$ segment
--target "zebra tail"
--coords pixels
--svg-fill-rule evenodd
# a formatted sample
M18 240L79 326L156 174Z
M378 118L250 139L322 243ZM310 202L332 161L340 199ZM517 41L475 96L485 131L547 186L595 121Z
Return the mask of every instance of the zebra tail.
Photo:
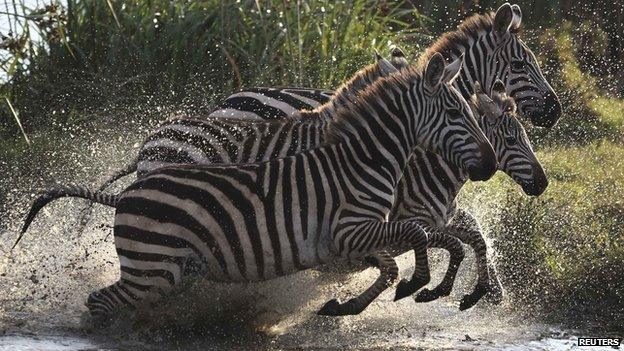
M81 186L62 186L43 192L34 202L25 220L24 224L18 237L11 249L11 251L15 248L40 210L50 202L59 198L66 197L77 197L82 198L105 205L115 207L120 199L118 195L107 194L100 191L94 191Z
M138 158L135 158L132 162L131 164L127 165L125 169L120 170L117 172L103 184L98 188L98 191L103 191L114 182L121 178L126 176L136 171L137 170Z

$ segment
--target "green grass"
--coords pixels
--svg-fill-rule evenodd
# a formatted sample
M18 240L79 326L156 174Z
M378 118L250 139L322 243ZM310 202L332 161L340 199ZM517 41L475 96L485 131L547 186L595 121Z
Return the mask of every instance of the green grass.
M599 89L598 79L580 68L580 63L577 57L578 45L572 32L572 23L564 22L561 28L549 29L542 32L537 42L544 67L548 67L548 78L561 100L564 114L557 126L552 130L534 130L537 144L545 145L580 145L603 139L619 142L624 142L624 100L610 96Z
M189 113L200 114L210 110L214 101L242 87L261 85L297 85L333 88L358 69L371 62L375 48L385 53L389 45L408 39L418 41L424 31L422 16L406 1L382 3L371 0L338 1L322 0L278 1L229 1L219 0L185 1L154 0L148 1L69 0L65 23L60 20L51 26L67 36L41 42L26 41L25 49L16 53L14 59L5 64L11 65L10 84L2 85L0 93L10 98L20 115L26 131L48 127L52 124L69 124L88 118L95 111L132 104L176 105ZM12 135L18 127L7 118L0 118L0 131ZM0 116L11 116L6 108L0 106ZM33 45L37 50L26 50Z
M538 154L548 172L550 183L546 192L538 198L528 198L507 176L499 175L488 184L471 184L462 195L462 203L480 216L494 242L494 246L499 256L498 265L504 277L504 284L515 299L533 305L537 304L548 311L576 311L585 316L598 314L607 320L613 311L624 311L624 286L621 281L624 276L624 179L624 146L606 141L597 141L581 147L576 146L544 149Z
M621 133L624 133L624 100L615 98L608 98L603 96L599 96L590 100L588 106L598 117L600 121L612 127Z

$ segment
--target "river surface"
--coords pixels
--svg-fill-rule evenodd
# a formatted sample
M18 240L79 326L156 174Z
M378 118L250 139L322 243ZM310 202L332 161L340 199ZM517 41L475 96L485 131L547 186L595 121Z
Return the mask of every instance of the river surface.
M113 210L98 205L82 224L86 202L78 199L60 199L41 212L20 244L13 252L9 251L24 216L37 191L56 183L99 184L133 157L141 139L153 123L142 121L109 122L105 119L76 130L63 133L63 138L35 134L33 150L0 155L0 235L0 350L249 350L256 349L287 350L339 350L348 349L371 350L390 349L421 350L561 350L584 349L575 346L578 336L603 336L599 328L575 330L545 322L552 319L517 303L508 295L500 306L481 302L469 311L459 312L458 302L471 288L476 278L472 256L468 252L452 295L431 303L419 304L408 298L398 302L392 302L394 290L390 289L360 315L339 318L318 316L314 313L330 298L346 299L364 290L379 274L373 269L347 274L312 270L258 284L216 284L199 280L187 282L179 291L160 305L121 317L105 325L96 324L88 317L84 303L89 293L115 281L118 276L118 265L111 234ZM437 252L432 259L434 283L438 281L446 264L446 256ZM409 276L413 257L407 254L397 259L403 276ZM129 179L110 190L120 191Z

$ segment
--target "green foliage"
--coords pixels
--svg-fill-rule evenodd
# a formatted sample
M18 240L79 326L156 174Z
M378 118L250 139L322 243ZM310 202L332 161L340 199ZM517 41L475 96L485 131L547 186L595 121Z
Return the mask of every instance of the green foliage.
M624 289L620 277L624 276L624 165L624 147L610 142L597 142L581 147L569 147L544 150L538 154L548 172L550 184L546 192L538 198L527 197L508 177L500 175L486 184L473 184L462 195L462 203L483 218L483 222L494 240L494 248L500 258L497 265L504 278L503 283L512 294L514 301L520 301L554 311L566 310L593 317L597 314L605 321L612 316L611 311L624 311Z
M48 41L29 57L29 62L11 74L12 82L3 88L23 117L26 129L78 120L98 109L131 104L179 104L198 114L205 111L216 98L245 86L262 85L299 85L321 87L334 87L355 71L371 61L373 49L387 50L388 45L408 36L418 36L420 15L402 1L387 3L369 0L343 1L316 0L284 1L226 1L220 0L186 1L153 0L149 1L69 0L65 19L55 27L61 27L66 35L63 40ZM14 131L11 123L3 126ZM33 93L38 97L33 105Z
M578 145L605 138L612 141L622 141L624 137L624 100L610 96L599 89L598 79L586 71L582 71L578 56L578 48L572 33L572 23L566 22L560 28L544 30L538 41L543 61L543 65L549 68L549 80L561 99L564 115L558 125L552 130L533 130L539 143L550 145L574 144Z

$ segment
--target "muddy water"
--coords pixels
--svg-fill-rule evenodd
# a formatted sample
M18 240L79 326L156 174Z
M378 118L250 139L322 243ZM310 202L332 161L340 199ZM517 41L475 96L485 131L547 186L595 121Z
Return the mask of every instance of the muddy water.
M109 284L117 279L118 266L111 236L112 209L96 206L83 231L80 226L85 201L74 199L59 200L42 212L16 250L8 252L27 208L37 190L58 183L99 184L134 155L137 143L150 127L150 121L109 124L102 120L85 125L83 129L63 133L64 138L34 135L34 150L0 157L0 209L2 213L0 220L0 350L71 350L122 349L145 350L178 349L310 349L413 349L566 350L574 348L577 336L587 333L546 324L537 317L530 319L531 311L524 311L507 298L499 307L482 302L470 311L460 312L457 307L462 295L469 292L475 278L470 254L461 269L455 291L451 296L428 304L418 304L410 299L392 303L393 291L388 291L360 316L333 318L316 316L315 311L331 297L346 298L358 293L374 280L377 272L371 268L354 274L324 273L309 271L263 283L243 285L217 284L201 281L189 281L160 307L142 310L104 325L95 324L87 316L84 302L88 293ZM441 253L432 259L434 282L440 278L446 259ZM408 254L398 258L402 276L409 275L412 257ZM122 182L111 190L123 189Z

